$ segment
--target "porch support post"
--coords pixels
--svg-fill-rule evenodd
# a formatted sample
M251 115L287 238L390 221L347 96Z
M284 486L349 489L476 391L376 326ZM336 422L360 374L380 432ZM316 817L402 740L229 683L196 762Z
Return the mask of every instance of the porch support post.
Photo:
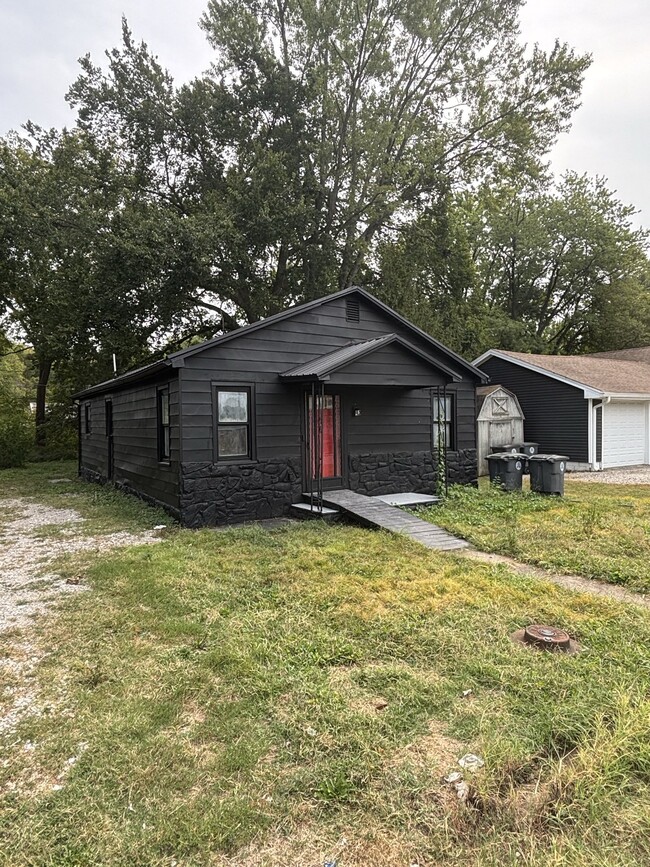
M313 512L314 506L314 492L313 488L314 482L314 476L315 458L314 451L315 447L316 405L316 401L315 382L311 383L311 394L308 400L308 437L307 462L307 471L309 479L309 491L311 512Z

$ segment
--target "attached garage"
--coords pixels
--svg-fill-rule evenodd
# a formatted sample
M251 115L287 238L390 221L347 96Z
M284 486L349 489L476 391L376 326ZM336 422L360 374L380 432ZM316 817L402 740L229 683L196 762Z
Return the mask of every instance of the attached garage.
M603 406L602 457L603 468L638 465L648 463L648 403L644 401L611 401Z

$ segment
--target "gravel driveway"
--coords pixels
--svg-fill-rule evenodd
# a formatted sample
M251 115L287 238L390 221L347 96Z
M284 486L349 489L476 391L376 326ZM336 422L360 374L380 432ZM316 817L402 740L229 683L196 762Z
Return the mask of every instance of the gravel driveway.
M592 483L613 484L626 485L650 485L650 465L640 465L621 468L609 469L597 472L590 472L570 473L567 477L570 481L574 481Z
M83 552L100 552L123 546L152 543L161 540L158 531L148 531L137 534L122 532L98 536L83 535L81 531L85 518L72 509L58 509L22 499L0 499L0 513L9 511L10 519L0 531L0 638L4 652L0 660L0 675L3 687L0 697L0 735L11 735L22 717L40 712L33 677L36 666L40 660L31 639L31 633L37 618L45 616L64 595L83 591L84 583L68 583L51 568L55 560L65 554Z

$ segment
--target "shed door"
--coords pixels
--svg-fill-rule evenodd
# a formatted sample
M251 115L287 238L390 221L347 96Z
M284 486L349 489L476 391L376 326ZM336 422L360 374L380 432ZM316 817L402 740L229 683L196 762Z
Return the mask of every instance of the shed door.
M647 404L643 402L612 402L604 406L603 431L603 467L627 466L642 464L647 461Z
M515 437L515 428L514 421L510 419L509 421L490 422L489 435L489 444L490 448L496 446L504 444L506 445L514 441Z

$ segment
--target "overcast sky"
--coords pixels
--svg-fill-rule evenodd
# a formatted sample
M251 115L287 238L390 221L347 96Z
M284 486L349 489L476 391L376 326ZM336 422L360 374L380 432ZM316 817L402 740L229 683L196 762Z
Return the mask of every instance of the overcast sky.
M603 175L624 202L633 204L642 212L636 221L650 227L650 179L648 169L650 146L650 52L647 47L650 30L650 2L642 0L529 0L522 17L524 39L550 49L556 36L583 52L593 53L593 64L586 76L581 107L575 116L572 130L561 138L552 156L556 171L568 169ZM31 119L43 126L73 125L74 117L63 97L77 75L77 58L89 52L95 60L101 60L104 49L119 45L121 15L125 13L136 38L146 40L178 82L192 77L210 64L211 52L197 23L207 0L4 0L0 0L0 135Z

